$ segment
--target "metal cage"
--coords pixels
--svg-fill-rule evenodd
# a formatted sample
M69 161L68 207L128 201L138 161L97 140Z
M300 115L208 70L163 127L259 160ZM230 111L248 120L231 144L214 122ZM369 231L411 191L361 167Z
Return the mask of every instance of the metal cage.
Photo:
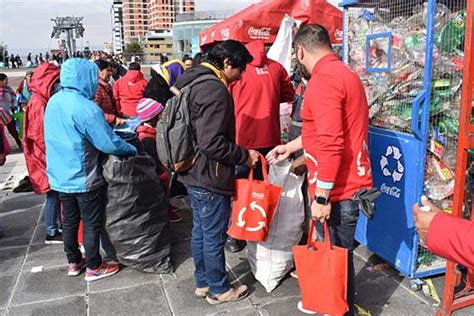
M344 61L360 75L365 87L370 109L371 124L369 137L374 183L383 193L377 204L376 218L370 221L361 216L355 237L372 251L383 258L405 275L415 279L445 272L446 261L432 254L419 244L412 217L411 207L424 193L446 212L452 212L455 179L464 59L464 46L466 31L466 0L368 0L348 0L340 4L344 7Z

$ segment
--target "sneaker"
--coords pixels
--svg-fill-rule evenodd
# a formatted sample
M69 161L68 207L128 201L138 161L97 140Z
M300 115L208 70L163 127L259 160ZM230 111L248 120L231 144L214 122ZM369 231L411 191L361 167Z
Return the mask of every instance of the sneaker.
M206 298L206 297L208 293L209 289L208 287L203 287L205 288L196 288L195 291L195 296L201 298Z
M232 253L236 253L242 251L246 246L246 242L241 240L233 239L235 238L228 237L225 243L224 247L225 251Z
M102 263L99 267L95 269L91 269L87 268L86 270L85 281L91 282L94 281L111 276L119 271L119 266L115 264L110 264Z
M290 276L293 278L298 279L297 271L296 270L292 270L294 271L290 272Z
M168 213L169 215L169 222L172 223L177 223L182 221L184 219L177 213L176 209L172 210L170 209Z
M85 261L83 260L79 263L69 263L68 266L68 276L72 276L73 277L77 276L81 274L85 267Z
M56 244L63 244L63 238L61 233L57 232L52 236L48 234L45 239L45 244L49 245Z
M303 306L302 301L299 301L297 305L298 310L301 312L305 314L309 314L313 315L318 313L315 312L310 310L305 309Z
M238 301L243 299L249 294L248 289L246 285L241 285L239 286L230 288L227 292L218 295L214 295L209 293L208 294L206 298L207 302L212 305L216 305L228 302L233 302Z

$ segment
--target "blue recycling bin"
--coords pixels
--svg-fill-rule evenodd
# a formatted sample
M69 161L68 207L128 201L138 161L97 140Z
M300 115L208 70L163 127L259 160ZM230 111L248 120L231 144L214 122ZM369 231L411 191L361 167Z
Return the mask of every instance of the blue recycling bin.
M369 147L374 184L383 193L377 201L375 217L370 221L361 213L356 232L356 239L374 253L384 259L404 275L414 279L444 273L446 261L432 254L420 245L413 220L412 207L423 194L430 193L425 172L428 159L434 159L431 146L434 128L447 125L441 121L449 116L456 121L453 109L460 94L458 83L462 68L456 58L461 55L462 47L454 38L458 34L452 29L462 25L462 12L465 2L454 0L449 3L433 0L385 0L381 1L363 0L346 0L339 4L344 10L343 60L360 75L366 88L371 114L371 125L369 131ZM446 130L445 149L454 151L458 143L453 133L449 136ZM449 197L442 196L444 204L449 205ZM443 78L443 72L454 74Z

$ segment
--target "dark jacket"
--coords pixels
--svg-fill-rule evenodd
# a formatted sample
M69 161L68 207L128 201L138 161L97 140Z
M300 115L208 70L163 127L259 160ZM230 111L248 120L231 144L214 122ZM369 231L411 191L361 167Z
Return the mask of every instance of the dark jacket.
M146 87L144 93L144 98L149 98L153 99L162 104L165 105L168 100L174 96L170 91L170 87L165 79L153 69L151 69L151 75L152 77Z
M201 187L216 193L230 196L234 195L235 181L235 166L245 163L248 158L248 150L235 145L235 124L234 107L232 98L225 84L211 79L194 86L190 94L191 114L195 134L200 152L194 166L188 171L180 175L180 180L187 186L194 186ZM178 80L175 85L179 90L195 79L205 74L215 74L213 70L204 66L198 66L187 71Z

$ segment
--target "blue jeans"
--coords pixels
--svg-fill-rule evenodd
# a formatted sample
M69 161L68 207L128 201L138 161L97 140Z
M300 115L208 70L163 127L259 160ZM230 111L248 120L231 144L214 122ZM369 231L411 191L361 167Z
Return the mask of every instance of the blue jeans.
M64 210L63 237L64 247L69 263L79 263L82 259L82 255L79 249L77 234L81 218L82 218L84 227L83 235L86 255L86 264L89 269L95 269L101 264L102 260L99 249L101 231L103 226L103 221L106 201L105 196L105 186L90 192L68 194L66 193L60 193L59 196L63 204Z
M192 254L195 266L195 272L194 274L197 288L209 287L209 293L216 295L224 293L229 290L229 285L228 276L226 270L224 248L226 238L226 234L231 208L230 201L230 197L220 195L198 187L189 187L188 192L193 212L192 247Z
M347 300L349 308L349 312L345 315L354 315L355 293L355 271L353 261L353 250L357 247L358 243L354 239L355 235L355 231L359 215L359 211L358 204L351 200L346 200L333 204L330 218L328 222L331 240L332 244L349 250L348 271L348 279ZM323 237L323 228L322 224L318 222L317 225L318 238Z
M59 196L58 192L54 191L55 190L50 190L46 196L46 202L44 208L44 219L46 231L47 235L53 236L57 233L58 229L58 224L60 221L60 203Z

